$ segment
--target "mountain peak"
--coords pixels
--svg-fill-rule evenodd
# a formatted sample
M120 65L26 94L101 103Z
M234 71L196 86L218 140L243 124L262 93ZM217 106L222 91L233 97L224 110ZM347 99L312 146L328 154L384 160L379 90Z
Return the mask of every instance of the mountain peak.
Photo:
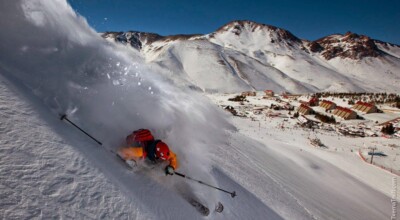
M271 25L263 24L248 20L234 20L222 26L213 33L214 34L222 34L220 33L230 32L238 36L241 35L242 32L247 31L252 33L257 31L258 30L270 33L270 34L274 33L276 35L275 39L270 39L273 41L270 43L274 43L274 41L283 41L281 40L296 42L300 42L302 41L290 32L284 29L276 27Z
M317 40L311 43L310 46L311 51L315 52L319 52L328 60L337 57L354 59L355 60L359 60L365 57L378 57L381 53L376 44L374 40L367 36L363 35L359 35L355 33L348 31L344 35L338 34L331 35Z

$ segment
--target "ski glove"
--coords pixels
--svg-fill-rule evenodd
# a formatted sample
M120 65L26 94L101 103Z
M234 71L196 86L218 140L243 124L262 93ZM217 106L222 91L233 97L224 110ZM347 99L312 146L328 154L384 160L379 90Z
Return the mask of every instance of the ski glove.
M165 169L165 174L168 175L173 175L174 173L174 168L171 166L167 166Z

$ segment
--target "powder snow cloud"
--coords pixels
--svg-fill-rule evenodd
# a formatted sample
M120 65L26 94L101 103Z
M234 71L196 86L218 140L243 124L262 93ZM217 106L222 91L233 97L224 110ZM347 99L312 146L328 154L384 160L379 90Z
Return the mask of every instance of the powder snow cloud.
M55 114L48 117L55 117L66 112L72 120L81 125L104 143L106 147L114 149L122 145L126 136L134 129L145 128L151 129L156 137L164 139L179 156L182 170L189 169L213 182L212 178L205 173L213 168L208 155L212 148L225 142L226 138L224 130L231 128L224 114L210 103L207 99L191 91L178 88L167 79L148 69L140 57L132 51L104 40L90 27L85 19L75 13L65 0L46 1L42 0L18 0L14 1L1 1L0 6L0 26L2 30L0 37L0 73L13 83L24 85L29 93L33 93Z

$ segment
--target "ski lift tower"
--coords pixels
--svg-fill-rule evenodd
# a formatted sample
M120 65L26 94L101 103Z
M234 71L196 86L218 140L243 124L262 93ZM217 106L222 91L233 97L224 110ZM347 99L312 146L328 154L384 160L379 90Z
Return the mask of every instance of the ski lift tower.
M368 149L372 150L371 159L370 164L372 164L373 163L374 151L377 150L377 147L368 147Z

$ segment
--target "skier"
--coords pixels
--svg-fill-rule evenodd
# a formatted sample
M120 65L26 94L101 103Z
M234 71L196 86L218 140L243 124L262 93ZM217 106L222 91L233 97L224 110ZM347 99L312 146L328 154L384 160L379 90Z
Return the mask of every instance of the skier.
M167 165L164 170L166 175L173 175L178 167L178 162L176 154L170 150L167 144L160 140L155 140L151 132L147 129L140 129L135 131L131 134L127 136L126 141L127 146L121 148L117 151L117 155L125 161L132 167L136 166L137 162L142 161L146 163L160 164L167 163ZM201 214L205 216L209 216L210 212L209 208L202 203L193 195L189 192L184 192L186 191L182 185L179 185L178 191L183 197L186 200ZM222 203L218 202L215 208L215 212L222 212L224 208ZM186 178L183 174L177 173L176 175Z
M130 165L133 166L140 160L151 163L156 164L167 162L168 164L164 170L166 175L173 175L175 170L178 168L178 163L176 154L170 150L167 144L160 140L155 140L151 132L147 129L140 129L135 131L131 134L127 136L126 141L127 146L119 149L117 153L124 160Z

